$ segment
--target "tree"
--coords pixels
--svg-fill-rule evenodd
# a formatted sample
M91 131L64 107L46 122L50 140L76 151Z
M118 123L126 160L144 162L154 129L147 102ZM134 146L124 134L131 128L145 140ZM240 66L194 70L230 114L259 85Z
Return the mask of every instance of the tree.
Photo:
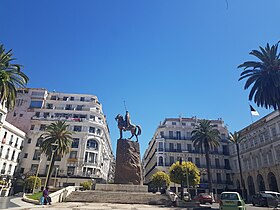
M41 179L39 177L32 176L28 177L25 181L25 188L28 192L32 192L34 186L35 180L36 178L36 184L35 189L37 189L41 187Z
M79 185L83 187L83 190L90 190L93 184L92 181L87 181L83 182Z
M169 175L164 172L160 171L156 172L156 173L152 175L152 186L156 188L164 188L169 186L170 184L170 180Z
M17 88L24 88L27 83L29 79L21 70L22 65L16 64L12 64L11 62L16 59L11 57L13 56L12 51L13 50L10 50L6 52L3 45L0 45L0 102L2 105L5 101L8 109L12 109L15 105L15 103L17 95Z
M182 161L182 165L178 160L176 163L173 163L169 170L170 178L171 181L175 183L180 184L182 180L182 184L185 186L188 184L187 188L191 186L194 187L200 183L200 172L196 165L194 163L187 161L189 162Z
M54 149L54 153L52 161L50 165L50 171L52 172L54 165L55 160L59 158L61 158L66 154L70 152L71 148L72 140L72 136L73 132L67 130L67 129L69 125L64 121L59 121L52 123L46 127L46 131L39 137L43 139L43 140L40 146L40 147L44 153L45 153L48 158L51 158L52 154L52 148L53 150L52 144L57 144L57 146L55 150ZM47 185L45 186L49 186L50 175L47 180L46 179Z
M210 161L210 157L209 155L211 150L215 149L214 148L219 146L220 134L219 136L220 132L216 129L215 130L211 124L211 121L207 120L201 120L198 125L197 124L191 134L191 139L193 142L194 147L198 148L202 153L205 152L207 171L208 182L209 188L209 192L213 198L212 176L211 174Z
M235 144L237 153L239 169L240 174L241 184L243 189L242 190L242 194L243 198L246 198L245 191L245 182L244 182L242 173L241 164L240 156L239 145L245 138L241 137L239 133L235 131L234 133L230 133L229 138L230 141Z
M278 46L279 42L271 47L267 42L266 48L260 47L260 51L256 50L251 51L249 54L254 56L260 60L258 61L247 61L237 67L240 68L244 68L243 72L240 75L239 81L246 78L247 80L244 86L244 89L248 89L251 85L252 87L249 94L249 100L253 99L257 106L268 108L274 108L275 110L280 108L280 58L279 60L280 55L278 52Z

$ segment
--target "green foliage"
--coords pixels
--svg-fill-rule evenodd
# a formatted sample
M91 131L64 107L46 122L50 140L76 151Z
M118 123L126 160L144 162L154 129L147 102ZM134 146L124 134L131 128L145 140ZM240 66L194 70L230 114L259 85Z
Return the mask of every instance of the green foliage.
M189 186L193 186L194 187L200 183L200 172L196 165L193 163L188 161L188 162L183 161L181 166L178 160L176 163L172 164L172 165L169 170L170 178L171 181L175 183L180 184L182 179L183 183L184 187L185 186L187 185L187 181L189 182Z
M194 146L199 148L202 152L208 153L209 151L214 149L214 148L219 146L220 135L219 137L220 132L216 129L215 130L211 124L211 121L207 120L201 120L198 125L196 125L194 130L192 131L191 135L192 135L191 139L193 142Z
M35 180L36 178L36 182L35 189L37 189L41 187L41 179L39 177L32 176L28 177L25 181L25 186L26 190L32 190L34 186Z
M0 180L0 185L6 185L6 182L2 180Z
M72 136L73 132L69 131L68 128L69 125L64 121L57 121L53 123L52 123L48 126L47 127L45 131L39 138L43 139L41 144L40 145L41 150L45 153L47 157L51 158L53 149L55 151L54 154L50 167L50 171L52 171L54 166L54 161L57 159L70 152L71 148L72 140ZM50 178L50 175L46 181L48 186ZM58 145L56 148L52 148L54 143Z
M170 184L170 180L169 175L164 172L160 171L156 172L156 173L152 175L152 185L157 188L159 188L168 187Z
M30 195L27 195L27 197L34 200L38 200L39 201L42 195L42 192L38 192Z
M15 105L16 98L17 94L17 88L24 88L27 83L29 79L24 73L20 70L22 66L18 64L12 64L11 62L16 59L11 57L13 56L12 51L13 50L5 51L5 50L3 45L0 45L0 103L2 103L6 100L6 105L8 109L12 109Z
M252 50L249 54L256 57L259 61L247 61L237 67L244 69L240 76L239 80L247 79L246 84L245 82L244 89L251 87L251 89L249 94L249 98L250 102L253 98L257 106L268 108L274 108L275 110L280 108L280 53L278 53L278 46L279 42L276 44L271 46L267 43L265 48L259 46L260 50Z
M84 190L90 190L92 186L92 182L90 181L86 181L80 184L80 186L82 186Z

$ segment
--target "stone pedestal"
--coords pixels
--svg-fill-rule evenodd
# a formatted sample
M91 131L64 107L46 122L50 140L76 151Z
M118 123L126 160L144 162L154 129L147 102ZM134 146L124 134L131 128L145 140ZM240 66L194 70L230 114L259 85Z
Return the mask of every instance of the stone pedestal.
M140 151L140 147L138 142L130 141L132 140L123 139L119 139L117 142L116 164L115 175L115 184L126 184L137 185L141 185L143 184L142 175L141 164Z

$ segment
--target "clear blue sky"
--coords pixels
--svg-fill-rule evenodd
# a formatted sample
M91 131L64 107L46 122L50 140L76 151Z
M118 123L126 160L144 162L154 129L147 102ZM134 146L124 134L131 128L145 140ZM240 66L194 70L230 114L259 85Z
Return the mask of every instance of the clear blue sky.
M116 140L119 136L114 118L118 113L124 114L124 99L131 115L132 123L141 125L144 133L140 136L141 152L143 154L159 123L168 117L194 117L211 119L223 118L230 131L240 130L251 123L251 119L248 104L248 91L243 90L244 82L237 82L241 71L237 66L243 62L250 59L249 52L268 42L273 44L280 40L279 14L280 0L228 0L228 8L225 0L143 0L139 1L127 0L85 0L81 1L59 0L24 0L0 0L0 42L8 49L12 48L18 63L24 65L23 71L31 78L28 87L41 87L60 92L96 94L103 105L103 110L107 117L111 133L112 144L115 152ZM258 108L252 104L263 117L271 111Z

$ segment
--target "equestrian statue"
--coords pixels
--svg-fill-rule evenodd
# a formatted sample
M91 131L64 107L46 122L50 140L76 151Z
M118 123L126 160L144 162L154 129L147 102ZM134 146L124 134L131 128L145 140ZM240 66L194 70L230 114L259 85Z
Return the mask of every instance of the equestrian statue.
M136 142L138 142L138 136L141 135L141 127L139 125L135 125L131 123L130 116L128 111L126 111L125 119L123 119L123 116L119 114L115 117L115 119L118 123L118 127L120 131L120 138L118 139L122 139L123 135L122 136L122 131L131 131L131 138L130 136L129 141L134 135L136 138Z

